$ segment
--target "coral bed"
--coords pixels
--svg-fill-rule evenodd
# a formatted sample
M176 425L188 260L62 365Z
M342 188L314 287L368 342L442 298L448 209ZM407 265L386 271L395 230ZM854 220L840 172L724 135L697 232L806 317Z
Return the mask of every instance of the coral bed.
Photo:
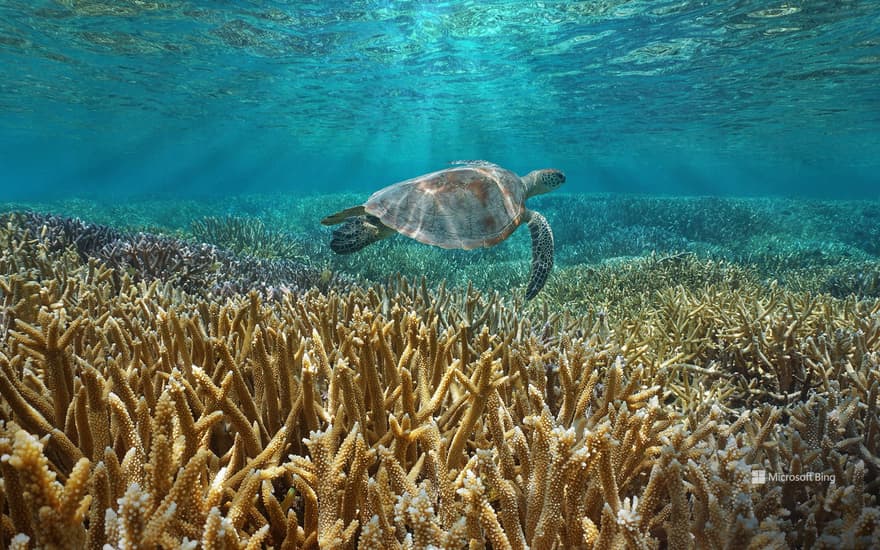
M636 309L573 315L470 289L434 288L400 279L383 286L341 286L318 274L325 288L239 293L178 285L78 253L74 242L61 247L52 230L11 215L0 229L0 473L0 541L8 548L177 548L345 548L572 548L876 548L880 543L880 439L877 409L880 386L880 302L790 291L773 284L759 290L723 273L700 287L673 286L652 293ZM653 265L654 270L682 269L679 257ZM793 481L772 481L779 474L801 476Z

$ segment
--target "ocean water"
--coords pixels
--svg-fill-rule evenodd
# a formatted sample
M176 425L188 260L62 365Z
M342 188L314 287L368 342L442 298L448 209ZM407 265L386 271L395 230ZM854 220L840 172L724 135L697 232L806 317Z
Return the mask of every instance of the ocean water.
M548 165L567 171L569 193L624 192L682 195L740 195L875 199L880 178L880 10L875 0L751 1L289 1L3 0L0 4L0 201L142 196L176 198L235 196L242 193L367 192L396 181L441 168L453 159L487 159L522 173Z
M131 547L139 535L145 547L229 547L484 547L796 548L880 548L880 55L880 0L408 1L0 0L0 547ZM546 286L530 297L530 271L546 272L547 254L534 260L530 231L522 227L496 246L471 250L441 249L396 234L351 254L334 254L324 217L359 204L384 185L443 168L458 159L486 159L521 174L549 166L566 171L565 187L527 201L550 222L537 250L554 252ZM470 228L500 212L474 198L421 221Z

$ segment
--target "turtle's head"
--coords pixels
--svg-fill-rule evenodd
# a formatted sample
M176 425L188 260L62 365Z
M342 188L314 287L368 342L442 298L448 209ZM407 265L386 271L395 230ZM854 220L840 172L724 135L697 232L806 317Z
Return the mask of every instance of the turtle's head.
M564 173L562 171L554 169L543 169L530 172L523 178L526 184L527 194L528 197L546 193L554 190L560 187L566 180Z

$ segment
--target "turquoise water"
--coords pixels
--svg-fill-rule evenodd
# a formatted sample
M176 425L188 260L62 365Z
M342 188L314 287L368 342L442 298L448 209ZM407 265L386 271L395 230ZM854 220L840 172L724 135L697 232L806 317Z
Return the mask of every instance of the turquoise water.
M0 1L0 200L139 195L189 196L308 191L364 191L441 167L458 158L486 158L522 173L547 165L566 170L571 192L635 191L652 193L876 198L880 171L880 7L872 0L788 2L728 1L474 2L392 1L275 2L99 0L24 1Z

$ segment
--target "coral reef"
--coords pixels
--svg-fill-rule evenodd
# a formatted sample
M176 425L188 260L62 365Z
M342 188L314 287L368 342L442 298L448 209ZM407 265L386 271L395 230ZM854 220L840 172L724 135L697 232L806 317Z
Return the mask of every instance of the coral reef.
M268 230L263 221L258 218L235 216L227 216L222 218L213 216L207 216L191 223L191 232L199 241L209 243L236 253L265 258L293 258L302 261L309 260L302 254L302 246L293 235Z
M703 260L691 253L679 253L630 258L619 258L592 265L579 265L560 268L541 299L556 308L575 312L599 309L615 315L624 315L648 309L655 303L658 293L680 288L695 291L710 284L722 287L729 291L741 291L763 292L760 278L754 269L722 260Z
M291 289L326 288L332 283L339 283L346 279L292 258L260 258L238 253L207 244L161 235L122 232L104 225L87 223L79 219L29 212L0 215L0 227L7 227L6 240L13 246L32 247L31 236L50 254L59 253L72 246L82 263L97 260L113 268L112 275L118 287L121 277L127 275L135 281L163 281L190 293L205 293L232 294L258 290L269 296Z
M668 197L628 195L555 193L535 198L535 207L544 213L553 225L556 242L556 267L541 297L555 285L579 284L571 277L560 277L564 270L588 271L642 266L643 257L654 253L659 257L693 254L699 262L723 262L749 270L761 282L775 281L791 290L826 293L842 298L851 294L880 298L880 246L880 206L870 201L818 201L771 198ZM129 231L183 237L192 236L192 221L211 217L221 220L233 218L256 227L260 220L276 245L255 248L257 256L278 256L286 238L296 242L295 259L320 269L346 273L373 282L383 282L397 273L411 278L427 277L434 287L445 280L448 284L515 294L525 283L528 274L529 240L527 234L518 232L499 245L485 250L466 251L440 250L400 238L387 239L352 256L333 255L327 245L329 234L319 226L323 215L363 201L366 196L342 193L306 195L251 195L193 200L149 200L108 203L80 200L27 205ZM580 302L601 301L602 293L578 298ZM558 295L574 295L576 290L560 288ZM222 248L230 244L199 237ZM20 209L22 205L0 205L0 209ZM551 307L563 307L565 302L554 302Z
M45 218L8 216L0 228L0 541L9 547L166 548L463 548L871 548L880 545L880 439L877 410L880 391L880 302L793 291L755 276L749 269L678 255L647 258L642 277L665 276L670 281L615 309L571 315L544 302L529 306L501 294L394 279L386 285L312 288L278 293L269 301L258 291L220 295L187 286L186 281L132 275L153 269L129 259L115 263L90 252L156 238L83 231ZM621 276L637 285L637 269Z

